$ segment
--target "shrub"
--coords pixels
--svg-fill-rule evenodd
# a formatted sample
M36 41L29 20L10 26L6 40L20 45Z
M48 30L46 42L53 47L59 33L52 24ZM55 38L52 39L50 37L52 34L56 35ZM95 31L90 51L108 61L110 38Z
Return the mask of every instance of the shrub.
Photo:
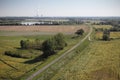
M83 35L84 31L83 29L80 29L76 31L75 34L79 35Z
M19 58L31 58L32 56L30 53L29 55L27 51L27 53L24 53L24 51L19 50L17 51L5 51L4 54L8 56Z
M110 31L106 29L103 31L103 40L107 41L110 40Z
M11 51L5 51L5 55L11 56L12 57L16 57L20 58L23 57L19 54Z
M21 49L41 49L42 45L39 39L34 40L36 41L25 40L21 40L20 43Z
M58 33L58 34L51 38L43 42L42 47L43 52L44 52L43 56L46 57L47 57L56 53L58 52L56 51L62 50L66 45L67 47L67 44L64 39L64 35L60 33Z

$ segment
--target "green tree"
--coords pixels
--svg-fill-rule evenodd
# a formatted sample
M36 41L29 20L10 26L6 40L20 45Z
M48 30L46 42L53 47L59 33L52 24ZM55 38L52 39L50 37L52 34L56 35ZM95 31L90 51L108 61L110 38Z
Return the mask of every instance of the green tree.
M56 50L60 50L64 48L66 45L67 47L67 43L65 42L64 35L62 33L58 33L58 34L54 36L55 46L56 46Z
M35 39L35 41L33 43L33 48L36 49L41 49L42 45L40 39Z
M103 40L107 41L110 40L110 31L106 29L103 31Z
M47 57L56 53L60 50L64 48L66 45L67 47L67 44L64 39L64 35L60 33L58 33L58 34L51 38L43 42L42 47L42 49L44 53L43 54L44 57Z
M25 44L23 40L21 40L20 43L21 49L24 49L24 44Z
M20 43L21 49L41 49L42 44L41 43L39 39L34 40L36 41L25 40L21 40Z
M32 47L32 42L31 42L28 40L21 40L20 43L21 49L31 49Z
M42 49L44 53L43 56L46 57L47 57L55 53L55 49L54 40L53 39L49 39L45 41L44 41L42 45Z
M79 35L83 35L84 31L83 29L80 29L76 31L75 34Z

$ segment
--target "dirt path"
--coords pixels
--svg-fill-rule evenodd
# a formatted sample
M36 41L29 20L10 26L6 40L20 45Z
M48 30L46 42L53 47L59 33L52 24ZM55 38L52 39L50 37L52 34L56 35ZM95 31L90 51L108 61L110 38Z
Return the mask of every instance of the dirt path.
M84 41L89 37L92 32L92 27L90 27L90 30L88 34L78 43L70 49L63 54L59 57L54 60L50 63L45 66L33 74L26 79L27 80L31 80L36 76L42 72L53 64L55 63L66 55L68 54L77 47Z

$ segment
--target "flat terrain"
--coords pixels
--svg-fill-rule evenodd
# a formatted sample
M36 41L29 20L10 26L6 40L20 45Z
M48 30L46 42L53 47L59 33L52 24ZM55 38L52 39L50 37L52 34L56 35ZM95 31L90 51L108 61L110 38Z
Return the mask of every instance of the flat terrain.
M6 35L8 34L4 34L7 33L3 31L8 31L11 32L10 34L7 35L10 35L12 33L13 33L12 36L13 34L16 35L14 34L21 35L19 34L24 35L26 35L24 34L28 35L32 35L36 34L34 35L39 34L37 35L44 34L51 34L55 33L53 34L61 32L63 33L72 34L77 30L82 28L86 31L88 31L88 28L86 28L86 25L42 25L44 26L40 25L42 26L0 26L0 31L2 31L1 33L2 35Z

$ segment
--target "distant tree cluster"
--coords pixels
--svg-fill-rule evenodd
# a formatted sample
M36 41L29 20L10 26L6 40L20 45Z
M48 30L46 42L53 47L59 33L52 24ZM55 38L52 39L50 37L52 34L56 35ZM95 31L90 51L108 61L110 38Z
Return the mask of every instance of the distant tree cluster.
M103 32L103 40L108 41L110 40L110 30L105 29Z
M120 27L114 27L109 30L115 32L116 32L120 31Z
M119 21L115 20L108 20L110 21L106 21L97 23L93 23L93 25L109 25L114 26L109 30L112 31L116 31L114 32L118 31L116 32L120 31L120 21L118 20ZM102 31L102 29L99 29L99 31ZM98 30L98 29L97 28L97 30Z
M0 25L2 26L9 25L13 26L11 25L21 25L20 21L14 20L0 20Z
M61 33L59 33L53 37L48 39L44 41L42 45L43 55L45 58L56 53L60 50L62 50L66 45L67 47L67 43L65 42L64 35Z
M120 25L115 25L117 26L113 26L110 30L111 31L116 32L120 31Z
M95 23L94 21L93 25L111 25L111 22L105 21L103 22Z

